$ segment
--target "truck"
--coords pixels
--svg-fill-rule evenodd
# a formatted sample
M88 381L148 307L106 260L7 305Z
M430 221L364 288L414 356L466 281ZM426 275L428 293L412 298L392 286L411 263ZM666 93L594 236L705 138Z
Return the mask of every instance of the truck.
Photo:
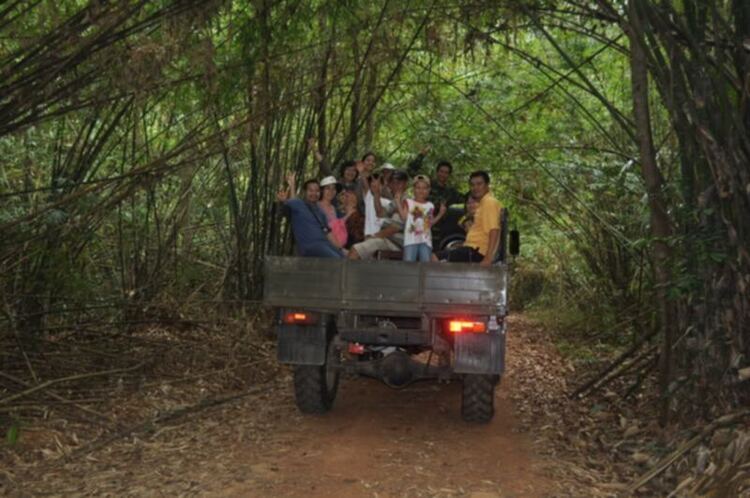
M504 213L500 247L493 265L485 268L476 263L408 262L393 260L358 260L269 256L265 259L264 302L275 309L274 329L277 335L277 361L292 366L295 402L302 414L323 414L333 407L341 374L374 378L397 390L417 381L460 381L462 385L461 416L466 422L487 423L494 416L494 391L504 371L508 288L511 264L505 256L507 217ZM510 234L510 255L518 255L518 231Z

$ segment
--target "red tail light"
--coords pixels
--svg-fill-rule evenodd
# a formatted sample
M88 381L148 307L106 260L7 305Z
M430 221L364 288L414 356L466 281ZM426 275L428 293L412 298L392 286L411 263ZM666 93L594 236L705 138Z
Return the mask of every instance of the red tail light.
M464 320L451 320L449 323L449 331L454 334L465 333L482 333L486 332L486 325L484 322L480 322Z
M304 312L288 312L283 315L282 321L286 324L304 325L308 325L317 323L318 319L317 315L312 313Z
M364 354L365 350L365 349L364 345L355 342L353 343L349 343L348 347L348 351L350 354L359 355Z

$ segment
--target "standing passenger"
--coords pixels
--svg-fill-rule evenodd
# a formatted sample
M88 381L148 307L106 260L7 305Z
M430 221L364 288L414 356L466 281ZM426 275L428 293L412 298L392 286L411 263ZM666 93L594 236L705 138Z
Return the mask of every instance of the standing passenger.
M459 193L457 189L450 185L450 181L453 170L452 164L446 160L441 160L438 164L435 171L435 179L432 185L430 200L436 203L444 203L448 206L462 202L463 196Z
M403 261L414 261L429 262L432 258L432 240L431 227L440 220L446 211L445 204L441 204L439 212L436 217L434 203L427 201L430 191L430 183L429 178L423 175L417 175L413 181L414 199L403 199L400 193L395 200L401 217L405 219Z

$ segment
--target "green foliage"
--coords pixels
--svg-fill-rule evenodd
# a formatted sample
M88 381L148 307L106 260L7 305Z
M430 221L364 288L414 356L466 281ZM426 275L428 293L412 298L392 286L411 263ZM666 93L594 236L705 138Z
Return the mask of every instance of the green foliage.
M190 11L152 31L135 33L127 44L114 44L90 62L98 66L101 78L80 94L97 91L121 96L113 104L86 108L0 138L0 146L9 158L0 177L9 191L34 191L13 197L0 210L0 219L8 223L39 210L40 216L14 226L12 240L27 244L28 263L20 268L9 295L46 294L47 307L63 296L84 301L98 295L123 296L141 301L201 289L214 296L222 278L230 294L248 296L259 281L258 260L270 238L269 201L284 168L316 172L300 156L313 122L307 117L316 111L315 90L322 59L329 56L326 79L327 149L332 157L361 154L362 139L350 136L354 92L364 91L357 68L374 69L375 90L390 84L371 116L363 115L377 94L359 94L358 119L373 122L372 144L383 159L404 166L423 145L433 145L426 167L431 169L439 157L453 161L457 186L469 171L480 168L492 171L496 194L513 212L513 224L524 232L525 268L530 281L518 302L555 301L549 293L564 281L566 296L577 286L592 286L603 296L615 294L601 280L606 262L587 247L597 241L580 235L583 226L605 223L616 232L631 229L620 225L616 214L640 205L632 199L641 191L632 171L600 150L622 141L606 124L607 114L581 88L552 84L557 72L571 70L569 62L551 55L543 39L527 31L512 39L499 35L489 44L466 26L490 25L501 18L512 31L520 18L515 8L496 5L460 6L456 12L465 24L451 23L453 5L443 5L414 46L408 45L428 13L415 4L407 11L396 5L360 4L281 3L264 12L257 4L238 1L221 8L211 5ZM616 101L628 99L620 78L624 61L615 51L601 51L602 43L560 31L556 33L573 58L582 60L600 52L587 71L598 76L603 90ZM46 19L33 25L32 35L41 36L79 7L67 2L51 14L46 5L26 18L30 27L35 14ZM637 208L632 229L642 229ZM198 136L182 153L186 137ZM154 5L137 15L159 12ZM90 184L101 186L82 196ZM524 288L523 272L519 272L519 288ZM408 62L398 65L404 51Z
M380 159L403 167L426 145L433 146L423 168L430 172L441 158L454 163L454 183L465 192L467 173L477 169L489 170L495 195L510 209L512 226L522 231L523 248L513 284L513 305L535 311L557 329L590 339L593 356L600 344L620 344L654 326L657 307L649 198L642 180L633 118L627 38L621 27L629 18L616 2L611 22L585 11L554 10L548 2L389 2L251 1L207 2L165 0L142 2L17 2L0 12L0 102L0 292L8 320L29 333L42 331L63 311L100 300L119 303L122 316L161 301L173 303L191 299L257 299L261 291L263 254L288 245L288 227L274 215L274 195L288 171L304 178L319 175L325 167L311 161L306 139L317 135L323 153L332 164L374 148ZM676 65L665 72L654 64L651 120L664 187L660 192L674 225L669 296L685 310L682 321L702 320L700 330L734 329L729 318L743 314L746 267L747 203L743 198L747 144L740 107L741 62L719 43L708 53L694 53L711 26L680 2L660 5L691 28L675 38L653 18L654 37L643 37L653 60ZM710 13L718 26L735 26L737 40L743 38L739 3L733 19L718 3ZM715 347L738 365L750 355L739 346L749 342L735 335L730 348ZM651 3L641 2L642 15L655 14Z
M20 427L20 423L17 419L13 419L10 424L6 431L6 443L10 448L16 445L20 437L21 431Z

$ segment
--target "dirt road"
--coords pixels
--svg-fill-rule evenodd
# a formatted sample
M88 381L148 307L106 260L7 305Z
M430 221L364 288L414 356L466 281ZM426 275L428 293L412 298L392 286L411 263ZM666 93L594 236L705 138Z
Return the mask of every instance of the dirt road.
M357 379L343 382L334 410L329 415L318 417L301 417L290 408L275 426L275 435L261 453L250 447L239 450L247 461L246 480L216 492L217 496L472 496L480 497L543 496L549 492L550 485L542 476L525 438L513 430L514 425L506 387L497 391L497 415L492 423L480 426L464 424L460 418L460 388L459 384L440 385L425 382L397 392L375 381Z
M291 371L285 368L257 394L185 417L171 424L157 426L151 432L132 435L66 463L62 457L81 445L69 426L50 434L50 427L36 436L54 439L59 452L40 450L36 465L9 477L7 494L25 496L50 493L54 495L292 497L403 497L528 497L557 496L554 479L544 470L547 462L533 452L529 435L516 432L511 398L533 379L514 378L514 366L520 355L512 334L508 344L508 371L496 393L496 418L488 425L468 425L460 419L460 384L419 383L397 391L369 379L343 379L333 411L323 416L302 416L295 407L291 387ZM161 411L185 404L185 392L154 390L140 393ZM33 450L20 448L27 457ZM26 442L35 437L31 428Z

